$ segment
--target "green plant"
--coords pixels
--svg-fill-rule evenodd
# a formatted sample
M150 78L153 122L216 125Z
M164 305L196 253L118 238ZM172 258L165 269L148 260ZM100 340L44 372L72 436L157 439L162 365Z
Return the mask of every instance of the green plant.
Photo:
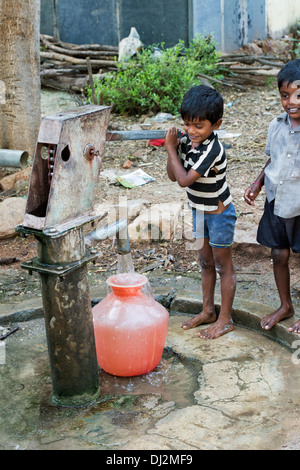
M212 35L203 36L200 32L199 34L189 42L189 47L185 50L187 58L201 62L201 66L203 73L210 74L219 74L218 70L216 65L221 55L221 53L216 50L216 44L214 40Z
M117 62L117 72L104 79L95 81L95 88L97 99L106 105L110 105L115 112L122 114L142 114L151 110L155 112L162 112L177 113L184 93L192 86L200 83L199 73L210 75L217 73L216 64L218 59L214 48L208 41L203 41L204 49L200 58L200 39L195 39L189 48L185 48L183 41L171 48L165 48L164 44L157 46L151 46L138 52L135 57L127 62ZM153 52L158 46L161 53L159 58L153 57ZM87 88L87 98L91 101L91 89Z

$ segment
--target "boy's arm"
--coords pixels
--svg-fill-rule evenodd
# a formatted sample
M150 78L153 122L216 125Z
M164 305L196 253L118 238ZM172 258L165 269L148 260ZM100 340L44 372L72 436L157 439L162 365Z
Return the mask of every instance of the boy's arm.
M176 178L173 172L171 162L168 156L167 165L167 173L170 180L174 182L176 181Z
M177 181L181 187L185 187L190 185L196 181L201 175L196 171L192 169L187 172L184 168L178 156L177 150L178 146L178 141L177 136L178 132L177 128L173 127L173 128L168 129L165 141L165 145L168 155L167 167L167 171L169 178L173 181Z
M254 205L254 201L260 192L262 187L264 183L265 173L265 168L270 164L271 160L270 158L269 158L266 164L258 177L255 181L255 182L250 185L246 190L244 194L244 198L246 202L250 205Z

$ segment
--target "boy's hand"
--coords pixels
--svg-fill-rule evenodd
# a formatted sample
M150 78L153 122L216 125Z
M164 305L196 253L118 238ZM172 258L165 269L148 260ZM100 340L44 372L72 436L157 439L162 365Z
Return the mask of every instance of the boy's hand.
M253 183L252 182L251 186L247 188L244 194L244 200L250 205L254 205L254 201L260 192L261 191L261 187L259 183L257 182Z
M167 130L165 141L165 147L168 148L177 148L178 144L179 144L178 135L178 130L176 127L172 127L168 129Z

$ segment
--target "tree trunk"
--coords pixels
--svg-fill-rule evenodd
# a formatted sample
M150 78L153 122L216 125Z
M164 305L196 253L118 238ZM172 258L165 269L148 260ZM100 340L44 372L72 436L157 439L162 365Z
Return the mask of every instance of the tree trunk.
M40 102L40 56L39 51L40 37L40 0L0 0L0 30L1 34L0 51L0 148L24 150L33 156L38 133L41 113Z

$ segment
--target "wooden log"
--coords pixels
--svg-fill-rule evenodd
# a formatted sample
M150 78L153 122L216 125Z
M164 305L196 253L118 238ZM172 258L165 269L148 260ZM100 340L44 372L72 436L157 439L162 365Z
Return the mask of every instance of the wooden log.
M281 68L284 63L284 60L277 57L275 62L274 60L274 56L262 55L256 55L238 54L234 54L232 55L222 55L218 64L219 65L224 65L224 63L233 61L236 63L238 62L250 64L257 62L261 63L264 65L268 65L273 67L277 67Z
M93 101L94 104L98 104L95 90L93 76L92 71L91 62L89 57L86 58L87 66L88 70L89 82L91 88Z
M43 87L50 88L58 90L67 91L71 91L82 94L89 83L89 79L87 75L78 75L74 77L63 75L59 75L55 77L41 77L41 84Z
M98 49L96 50L87 50L89 49L83 50L64 48L62 47L52 43L45 39L41 39L43 45L44 45L49 49L53 51L61 54L70 55L76 57L81 57L86 58L87 55L91 57L96 57L104 60L108 57L113 57L119 54L115 51Z
M43 62L40 67L41 72L45 72L45 75L47 75L47 71L53 70L54 71L66 70L70 70L70 73L86 73L87 71L87 65L86 63L81 65L75 64L66 63L58 61L46 61L48 62Z
M75 50L96 50L111 51L117 53L118 53L118 47L109 45L95 44L81 44L81 45L63 42L54 37L49 35L41 34L40 36L41 40L44 40L55 43L56 45L60 45L61 47L70 49Z
M240 89L245 91L246 89L242 87L243 86L236 84L235 86L234 84L224 80L220 80L213 77L208 76L203 74L199 74L197 75L201 78L202 77L209 81L210 81L221 84L222 85L230 87L236 87Z
M83 72L77 69L67 68L51 68L49 69L41 70L40 73L40 77L43 78L56 78L57 76L64 75L71 75L73 76L77 74L81 74Z
M10 257L12 258L0 258L0 265L9 265L14 263L18 261L21 261L19 260L15 257ZM0 339L2 340L3 338L2 336Z
M274 68L267 70L262 69L262 68L251 70L249 70L241 68L231 68L229 69L238 74L245 75L265 76L277 77L275 76L277 76L280 69L274 69Z
M269 70L273 69L273 67L265 65L257 66L250 66L236 63L228 67L231 69L229 70L240 71L248 71L265 70Z
M25 169L15 173L13 173L5 177L0 180L0 189L1 191L5 191L13 188L16 182L17 181L21 179L28 181L29 181L30 176L31 172L31 167L30 167L25 168Z
M56 60L61 61L69 62L73 64L80 64L78 65L86 64L86 60L85 59L81 59L66 55L53 52L47 52L41 51L40 53L40 57L44 59ZM116 65L116 61L104 60L91 60L91 65L99 67L115 66Z

